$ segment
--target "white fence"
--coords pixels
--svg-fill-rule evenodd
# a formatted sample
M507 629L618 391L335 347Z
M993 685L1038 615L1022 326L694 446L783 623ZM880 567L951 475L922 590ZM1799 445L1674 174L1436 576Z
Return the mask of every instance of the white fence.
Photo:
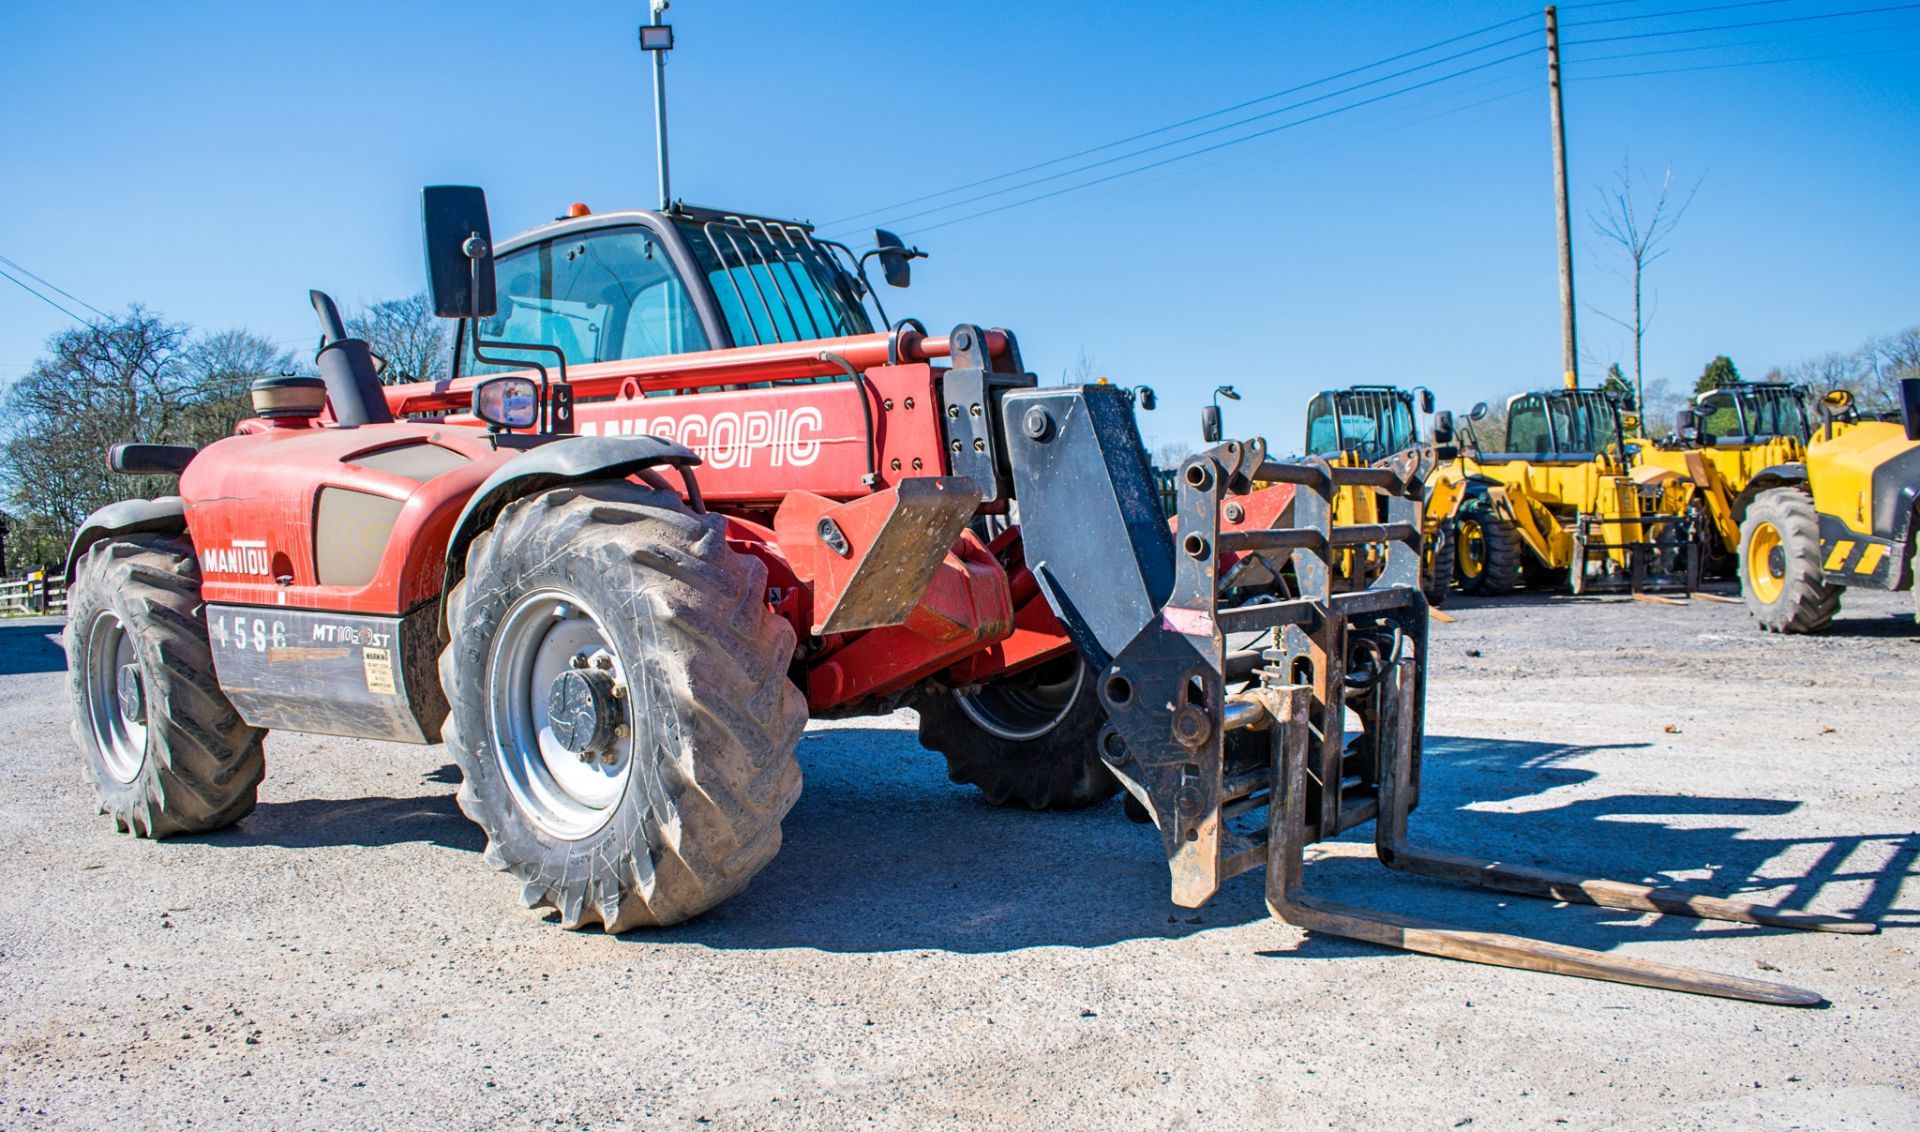
M63 578L31 575L25 579L14 581L0 581L0 616L64 614L66 606L66 584Z

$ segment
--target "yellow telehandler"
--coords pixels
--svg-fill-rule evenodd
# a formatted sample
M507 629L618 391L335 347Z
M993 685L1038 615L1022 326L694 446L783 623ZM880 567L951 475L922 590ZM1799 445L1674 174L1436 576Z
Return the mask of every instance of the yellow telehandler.
M1913 589L1920 566L1915 554L1916 501L1920 499L1920 378L1901 381L1901 423L1854 420L1852 395L1840 389L1822 398L1824 421L1806 444L1804 462L1779 468L1782 482L1753 494L1739 526L1738 568L1743 600L1762 630L1784 633L1817 632L1830 626L1846 587L1857 586L1898 591Z
M1336 467L1391 466L1422 490L1422 587L1431 606L1445 603L1455 569L1456 540L1452 520L1460 496L1456 481L1436 482L1433 471L1456 456L1451 412L1434 413L1434 394L1423 386L1407 389L1391 385L1356 384L1347 388L1321 391L1308 402L1305 455L1323 458ZM1349 486L1332 499L1332 522L1345 526L1375 524L1385 521L1378 512L1376 492ZM1379 563L1359 556L1371 553L1365 548L1343 551L1336 565L1345 579L1363 584L1378 570ZM1433 418L1428 439L1422 439L1415 410L1417 400L1419 412Z
M1812 430L1806 407L1806 388L1783 382L1744 382L1700 394L1691 406L1680 411L1674 433L1658 441L1643 442L1639 460L1644 466L1662 468L1688 479L1693 489L1686 508L1693 516L1700 539L1703 573L1713 577L1732 574L1740 545L1740 526L1751 503L1761 492L1803 480L1807 446Z
M1674 471L1638 461L1640 446L1628 441L1629 418L1622 396L1610 390L1569 388L1520 394L1508 400L1503 451L1485 451L1472 427L1489 415L1484 401L1470 411L1459 453L1431 476L1436 495L1460 498L1452 519L1457 538L1457 575L1464 592L1495 597L1522 587L1566 584L1574 594L1607 590L1691 592L1698 583L1699 561L1694 518L1686 511L1693 485Z

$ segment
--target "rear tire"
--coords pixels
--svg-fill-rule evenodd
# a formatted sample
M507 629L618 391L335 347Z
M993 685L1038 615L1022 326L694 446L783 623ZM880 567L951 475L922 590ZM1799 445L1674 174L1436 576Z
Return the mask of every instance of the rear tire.
M1502 513L1488 495L1474 495L1463 503L1456 518L1457 548L1457 571L1463 592L1477 596L1501 596L1513 592L1520 583L1523 548L1517 531L1511 519Z
M219 688L200 600L198 564L185 537L105 540L91 546L78 565L70 592L66 641L74 736L83 754L83 776L95 789L100 806L121 831L148 838L208 832L234 824L254 808L264 769L263 730L247 726Z
M1776 488L1759 493L1750 504L1741 526L1739 569L1742 599L1762 630L1780 633L1811 633L1828 629L1839 607L1843 588L1824 583L1818 517L1811 498L1804 492L1793 488Z
M1080 809L1111 798L1121 787L1097 754L1097 738L1107 718L1079 654L1069 654L969 692L941 691L922 698L915 706L920 714L920 744L945 756L951 781L977 786L992 804L1042 810Z
M559 487L511 504L468 551L468 573L448 597L449 642L439 666L452 705L444 740L464 775L458 803L488 836L487 862L519 879L527 906L555 908L568 929L599 923L609 932L683 922L735 894L777 853L781 821L799 796L802 778L793 752L808 717L804 699L786 674L794 650L794 632L765 606L765 564L728 548L721 516L691 514L676 495L621 481ZM562 712L562 685L579 693Z
M1457 550L1457 536L1451 524L1443 523L1436 532L1434 548L1422 576L1423 589L1430 606L1443 606L1449 595L1456 570Z

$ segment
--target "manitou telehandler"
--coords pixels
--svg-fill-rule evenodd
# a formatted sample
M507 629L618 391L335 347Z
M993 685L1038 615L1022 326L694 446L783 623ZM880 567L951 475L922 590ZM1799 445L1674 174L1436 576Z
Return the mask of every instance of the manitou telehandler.
M1822 397L1823 424L1812 432L1801 462L1774 465L1765 484L1753 489L1739 517L1738 570L1743 599L1761 629L1781 633L1808 633L1828 629L1848 586L1916 592L1916 618L1920 618L1920 559L1916 553L1916 507L1920 505L1920 378L1901 381L1901 423L1853 420L1853 395L1840 389Z
M1639 463L1620 397L1608 390L1570 388L1517 395L1508 401L1503 451L1483 451L1471 426L1488 415L1484 402L1475 406L1465 427L1469 441L1457 459L1435 470L1434 481L1458 492L1456 561L1461 589L1472 594L1501 595L1525 585L1567 585L1571 592L1672 589L1690 593L1698 586L1699 556L1693 516L1687 511L1691 485L1676 473Z
M463 775L458 801L487 834L486 860L569 927L673 925L737 893L773 855L801 784L794 749L807 718L919 706L923 741L996 800L1044 808L1091 803L1123 785L1162 837L1178 905L1200 906L1231 876L1264 866L1273 914L1307 928L1439 955L1775 1003L1818 1003L1809 991L1501 935L1441 928L1320 901L1301 892L1302 846L1374 821L1380 859L1392 867L1559 900L1823 930L1872 931L1870 924L1414 850L1404 832L1419 791L1428 617L1418 582L1419 502L1390 470L1267 460L1262 442L1224 442L1183 462L1174 523L1162 516L1129 399L1114 386L1037 387L1010 332L963 324L936 338L909 319L875 331L864 261L798 223L694 208L579 215L494 246L481 191L445 185L424 192L428 278L436 312L460 320L450 380L380 387L366 342L345 336L329 299L315 295L325 334L316 377L257 381L255 418L204 450L122 445L110 458L119 471L179 474L179 496L111 505L85 522L72 547L69 652L76 736L103 811L136 836L199 833L235 823L253 807L270 729L445 745ZM1297 591L1223 608L1222 581L1251 552L1289 555ZM1360 546L1379 549L1385 567L1366 589L1331 593L1329 557ZM1333 527L1328 501L1349 486L1380 493L1383 523ZM905 284L910 252L884 237L875 252L891 282ZM1018 500L1020 521L985 541L971 525Z
M1388 385L1358 385L1317 393L1308 403L1305 454L1342 466L1396 466L1419 485L1423 503L1423 539L1422 586L1431 606L1443 605L1454 581L1456 544L1453 516L1459 502L1460 480L1432 476L1437 465L1456 458L1451 412L1434 413L1434 393L1423 387L1410 390ZM1343 490L1335 500L1335 523L1377 523L1373 493L1356 488ZM1378 567L1377 555L1369 559L1348 551L1339 558L1342 575L1364 578ZM1422 439L1415 411L1416 393L1420 412L1432 417L1429 439Z

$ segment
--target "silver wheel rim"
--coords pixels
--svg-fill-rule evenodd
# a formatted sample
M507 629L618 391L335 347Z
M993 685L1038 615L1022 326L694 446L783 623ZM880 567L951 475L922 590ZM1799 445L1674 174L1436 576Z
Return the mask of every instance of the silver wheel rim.
M129 668L143 698L145 694L145 682L132 646L132 638L117 615L107 610L99 613L88 628L84 685L91 733L107 773L118 783L129 784L137 777L145 761L148 730L143 713L131 713L121 695L122 669Z
M571 752L556 739L546 705L549 689L557 677L578 665L574 658L611 657L615 685L626 687L626 673L599 619L573 596L553 589L524 594L508 610L489 650L485 679L491 748L516 806L542 831L562 840L578 840L599 831L610 820L626 791L634 763L631 735L613 740L610 763Z
M983 730L1003 740L1020 742L1036 740L1052 731L1069 712L1082 692L1086 674L1084 663L1076 653L1015 676L989 684L976 691L954 693L961 710Z

